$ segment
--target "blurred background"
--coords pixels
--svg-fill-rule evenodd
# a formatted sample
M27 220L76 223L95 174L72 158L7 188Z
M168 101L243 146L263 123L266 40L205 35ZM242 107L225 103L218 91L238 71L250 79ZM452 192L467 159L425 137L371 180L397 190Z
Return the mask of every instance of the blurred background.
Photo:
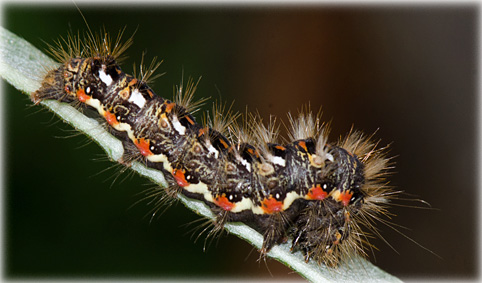
M474 279L478 275L477 212L477 124L477 41L478 5L331 5L291 6L209 5L184 6L160 4L126 5L112 2L108 4L77 4L94 32L103 27L113 35L126 26L127 37L137 31L122 69L132 74L132 62L139 63L144 50L148 61L155 56L165 60L158 71L167 73L155 81L153 89L162 97L172 97L174 85L180 82L183 71L185 78L203 76L197 92L197 98L208 97L234 103L234 110L258 110L266 120L271 113L287 123L286 113L309 103L314 110L323 107L323 120L332 122L331 141L335 141L354 127L367 133L375 132L382 145L391 144L391 155L395 156L396 168L390 183L414 198L420 198L432 204L432 210L394 206L394 223L410 228L399 230L442 258L436 257L388 227L380 226L383 235L396 251L380 240L373 240L378 249L370 260L386 271L403 279ZM265 264L257 262L259 253L245 242L233 236L224 236L210 244L205 252L203 239L193 242L197 233L190 231L200 223L186 225L199 218L180 204L171 207L162 215L151 222L147 214L152 207L145 202L132 206L152 184L142 178L125 173L116 178L120 169L106 159L100 148L83 136L79 136L52 114L31 105L27 96L5 84L3 88L6 104L6 180L4 194L6 217L4 233L5 276L11 279L40 278L155 278L301 279L274 259ZM63 5L3 2L3 26L42 49L69 31L86 31L86 25L72 2ZM408 205L423 206L420 202L403 202ZM209 102L202 110L212 108Z

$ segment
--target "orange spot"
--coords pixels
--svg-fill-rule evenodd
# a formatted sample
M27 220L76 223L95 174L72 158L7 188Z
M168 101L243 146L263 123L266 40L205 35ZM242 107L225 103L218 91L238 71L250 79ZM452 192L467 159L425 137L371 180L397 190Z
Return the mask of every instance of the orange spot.
M219 139L219 142L223 145L225 149L229 147L227 143L222 139Z
M309 190L307 195L307 199L312 200L322 200L326 198L328 194L328 193L323 190L320 185L316 185L318 186L313 187Z
M287 149L285 147L280 145L276 145L275 148L279 150L282 150L283 151Z
M188 181L185 178L184 172L182 170L174 169L173 170L172 174L178 185L182 187L186 187L186 186L190 185Z
M195 124L193 120L188 116L183 117L192 125L194 125Z
M336 240L332 243L335 245L338 245L339 244L342 237L342 236L338 231L335 236L336 236Z
M349 203L351 198L352 198L353 194L351 191L344 191L339 194L337 201L341 201L344 206L348 206Z
M140 151L143 156L149 156L154 154L149 150L150 142L147 140L143 138L139 139L136 139L134 143Z
M251 148L248 148L247 150L249 154L253 155L257 158L259 158L259 155L257 151Z
M84 103L88 100L91 99L91 96L85 94L84 89L79 89L76 94L77 94L78 99L79 101Z
M151 90L147 90L147 92L152 99L154 96L153 92Z
M106 120L110 125L114 126L118 124L119 122L117 121L116 116L108 111L105 111L104 116Z
M198 133L198 137L199 137L203 136L206 132L207 129L206 128L202 128L200 129L199 129Z
M133 78L128 84L128 86L132 86L136 84L137 82L138 84L138 80L135 78Z
M166 107L165 111L166 113L170 113L176 104L172 102L168 103L167 100L165 103Z
M222 194L222 196L215 197L214 200L215 204L222 208L224 210L229 211L233 209L235 205L235 204L231 202L226 198L225 194Z
M298 144L298 146L302 147L305 151L309 151L308 150L306 146L306 143L303 141L299 141Z
M271 197L266 198L262 201L262 205L261 207L265 213L270 214L276 212L282 211L283 203L279 201L278 201L270 196Z

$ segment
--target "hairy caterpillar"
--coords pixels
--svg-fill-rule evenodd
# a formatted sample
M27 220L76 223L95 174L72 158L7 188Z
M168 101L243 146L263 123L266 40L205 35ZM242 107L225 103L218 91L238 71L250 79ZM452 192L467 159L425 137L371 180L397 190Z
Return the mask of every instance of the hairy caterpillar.
M204 201L218 214L215 230L223 229L224 222L240 221L254 227L264 235L263 254L288 236L293 237L293 249L302 251L307 261L314 258L317 262L336 266L338 261L351 253L363 252L360 235L364 236L353 220L358 214L375 213L384 208L371 209L370 197L380 198L385 193L385 189L378 195L364 185L374 181L372 177L384 172L387 160L382 156L372 176L367 173L373 170L370 160L372 155L376 155L375 145L358 134L351 134L337 145L326 145L325 129L318 128L319 119L306 114L300 114L298 121L292 120L292 144L275 144L273 128L263 128L262 124L255 123L255 127L235 130L234 135L239 138L236 143L221 134L223 122L202 127L197 124L189 113L190 94L185 98L179 98L176 104L156 96L143 80L134 78L123 73L115 61L129 43L123 46L116 43L111 51L109 37L96 38L92 35L83 39L70 37L66 50L61 45L56 54L66 65L48 72L41 89L31 94L32 100L37 103L45 99L55 99L64 102L73 102L78 107L85 103L98 111L113 129L113 133L125 142L125 155L138 159L141 153L149 167L166 171L174 176L171 183L176 192ZM85 48L93 57L79 58ZM369 204L365 212L362 205L366 200ZM225 174L219 183L216 178L221 174ZM131 142L138 148L130 150ZM129 164L128 157L121 162ZM198 172L195 168L206 167ZM260 132L257 140L253 137ZM361 161L356 154L364 157ZM213 176L212 171L219 173Z
M338 115L333 115L334 119L334 121L337 121L339 119L339 115L337 114ZM305 101L301 99L300 99L299 103L301 104L306 102ZM340 115L346 114L343 112L339 112ZM165 96L170 96L170 91L169 93ZM131 55L129 55L132 57L135 57ZM159 84L157 85L163 85L161 84L157 83ZM76 160L72 158L71 160ZM203 84L204 85L205 85L204 81ZM148 50L151 51L151 49ZM334 135L335 137L337 136L335 135ZM333 135L332 138L333 140ZM350 119L349 117L348 119ZM354 121L356 121L355 119ZM156 91L157 93L157 90Z
M222 230L226 222L242 222L259 231L264 237L261 253L265 254L275 245L291 237L293 251L302 251L306 261L312 260L335 267L346 256L366 253L363 244L369 245L363 226L377 233L372 223L387 212L385 206L392 193L383 184L389 160L377 145L359 132L350 133L338 143L327 144L327 130L311 112L301 113L297 119L291 118L291 142L282 144L276 140L276 128L272 125L264 126L255 115L246 127L232 126L222 118L227 116L215 108L211 124L199 125L191 114L197 104L190 102L196 86L189 83L185 92L179 87L175 102L158 97L147 84L147 77L155 70L144 70L139 78L125 74L115 61L131 44L130 40L120 44L121 33L115 42L107 35L87 35L84 39L71 36L59 43L53 54L64 64L47 74L40 89L30 95L34 103L49 99L70 103L78 107L94 108L106 121L112 133L124 142L124 156L121 162L129 166L132 160L140 160L149 167L166 173L170 185L164 198L174 197L180 193L190 198L201 200L210 206L216 216L212 233Z
M179 86L175 103L157 96L147 84L147 78L153 70L141 71L141 77L136 78L124 73L115 61L131 44L130 39L123 44L119 42L121 35L113 43L107 34L97 36L90 33L84 38L70 36L52 48L53 54L64 65L48 72L40 89L30 95L35 104L47 98L71 103L77 107L90 107L97 111L107 122L112 133L124 142L124 156L120 162L129 166L132 160L140 160L151 168L163 171L167 174L170 185L164 198L173 197L180 193L206 203L216 215L212 232L221 231L227 222L242 222L263 234L262 255L287 238L292 239L292 251L302 251L306 261L312 259L319 263L334 266L352 255L365 253L364 245L369 245L368 238L362 230L362 225L378 234L372 223L386 212L385 204L392 194L383 184L389 160L368 138L357 132L349 133L340 143L328 144L326 130L311 113L301 113L297 119L291 118L291 140L282 144L277 141L277 129L271 124L266 128L255 115L249 125L242 128L220 118L225 114L215 110L211 124L199 125L190 113L196 109L191 97L196 87L188 84L186 94Z

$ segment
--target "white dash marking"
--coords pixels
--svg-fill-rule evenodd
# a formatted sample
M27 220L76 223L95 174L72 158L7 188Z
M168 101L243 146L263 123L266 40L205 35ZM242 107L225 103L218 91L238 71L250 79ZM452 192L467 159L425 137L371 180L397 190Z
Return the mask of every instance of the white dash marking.
M174 128L180 135L184 135L186 131L186 128L183 126L182 126L177 117L178 116L173 116L172 120L172 124Z
M243 159L240 157L236 159L238 159L238 161L239 161L245 166L249 173L250 171L251 173L251 165L247 160Z
M332 155L328 153L326 153L326 158L332 162L334 162L334 159L333 155Z
M107 86L111 85L113 81L110 75L107 75L103 69L102 69L100 70L99 71L99 77L103 83L105 83Z
M271 162L274 164L276 164L280 166L285 167L286 165L286 160L281 157L277 156L273 156L271 159Z
M132 102L138 106L138 107L142 109L144 106L146 102L146 100L138 90L139 89L134 89L131 93L130 97L128 101L128 102Z
M215 158L218 158L219 152L211 145L209 145L208 148L209 154L214 154Z

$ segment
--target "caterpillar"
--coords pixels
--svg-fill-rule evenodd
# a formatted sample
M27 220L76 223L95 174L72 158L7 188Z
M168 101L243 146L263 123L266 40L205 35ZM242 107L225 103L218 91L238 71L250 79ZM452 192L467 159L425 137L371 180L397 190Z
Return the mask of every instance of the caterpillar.
M443 215L392 206L389 210L397 215L393 222L413 229L412 233L419 241L432 243L440 234L449 242L449 232L468 235L470 224L443 221L456 211L469 216L470 203L452 198L471 198L454 192L453 187L470 191L472 177L453 174L475 168L459 151L470 149L469 123L471 116L462 121L459 116L441 114L456 110L447 103L448 82L436 75L443 70L430 63L437 61L431 45L424 45L437 34L435 26L443 30L443 25L395 26L396 21L412 22L410 16L414 11L424 22L433 20L433 13L416 9L393 12L404 17L380 17L390 11L378 7L369 13L350 7L335 11L336 15L326 21L327 9L321 6L318 13L313 13L319 21L307 16L306 10L273 12L266 8L257 18L246 12L237 18L232 17L236 9L224 9L218 18L225 13L234 19L217 31L204 24L192 29L192 14L210 18L202 13L181 13L180 22L166 16L165 7L155 7L160 17L132 18L140 13L139 9L130 11L128 23L118 12L124 12L125 8L102 9L106 17L96 13L97 26L107 22L110 30L116 31L127 23L130 29L139 26L134 45L126 52L132 61L139 61L142 49L166 59L160 69L168 73L150 87L159 95L169 98L172 94L172 85L179 81L182 65L189 74L204 75L196 93L198 97L216 96L215 83L226 101L234 101L238 111L249 105L249 109L259 109L266 121L268 112L285 119L285 114L310 101L314 110L323 104L323 121L333 120L329 137L331 143L349 130L351 122L358 129L371 134L379 127L376 137L385 142L394 141L390 151L397 156L396 174L390 177L391 184L419 195L428 195L437 207L442 207ZM45 241L30 245L25 228L31 227L31 239L47 239L49 224L57 220L52 214L64 215L57 224L65 239L58 244L68 245L67 223L85 224L80 216L72 216L74 208L85 209L86 219L94 218L94 207L103 206L105 211L97 209L98 220L114 217L109 209L128 214L124 219L130 223L133 213L139 213L138 221L148 209L137 205L132 209L126 209L139 198L134 194L146 188L132 183L140 178L111 184L110 173L116 170L98 173L112 163L91 161L101 153L95 144L84 146L86 139L81 136L67 140L56 138L67 135L61 129L71 129L62 123L51 124L50 113L35 114L40 107L25 107L29 102L12 89L7 96L8 130L5 141L9 144L7 170L17 168L12 186L8 186L8 217L17 223L7 246L28 248L12 249L14 256L25 250L38 258L45 252L38 247L48 246L51 242ZM370 240L382 251L374 251L376 265L402 276L426 274L442 269L446 275L457 267L448 260L450 253L470 255L462 246L442 248L445 262L435 264L409 243L396 240L400 237L381 225L381 233L401 254L396 256L384 243ZM43 49L42 39L48 42L64 33L70 20L74 30L79 29L74 20L79 14L44 8L32 19L33 11L23 18L22 9L17 8L16 17L7 15L6 27ZM192 233L182 226L196 216L181 205L174 205L152 224L136 224L132 230L143 236L144 227L158 234L158 242L140 239L124 245L134 250L140 241L158 252L156 263L167 257L175 233L183 242ZM236 262L238 267L225 268L222 262L211 266L239 275L246 252L246 244L233 236L218 241L219 248L210 247L207 254L202 253L202 242L186 241L176 245L180 253L190 253L193 259L226 258L226 253L241 244L243 250L230 257L230 263ZM421 44L401 44L404 40L398 35L410 33ZM290 14L310 21L286 21L286 25L280 25ZM192 274L207 272L218 274L209 266L200 271L193 270ZM122 64L123 71L132 74L129 60ZM431 84L419 79L421 74L430 74ZM470 56L471 49L461 53L452 53L454 57ZM157 265L165 267L151 272L171 274L162 263ZM117 244L127 232L119 231L114 239ZM77 196L79 205L73 206L68 194ZM450 31L443 34L445 39L459 38ZM31 167L45 168L41 174L27 170ZM26 186L24 180L35 180L41 188L34 185ZM259 253L253 251L247 261L252 263ZM19 22L27 20L34 22L23 29ZM231 23L237 20L244 26L236 30ZM166 230L167 240L163 241L159 226ZM91 229L77 228L84 232L93 231L97 224L93 221ZM459 142L464 145L449 151L448 147ZM22 267L28 262L25 255L17 266ZM469 95L466 103L458 106L459 110L472 102ZM199 38L206 38L209 45L201 45ZM277 58L284 58L279 65L272 64ZM101 254L117 255L98 248ZM430 36L423 37L417 32L422 30ZM54 159L59 166L46 165ZM100 233L109 233L110 229L98 229ZM114 219L113 226L121 222L119 217ZM64 161L57 158L56 154L65 155ZM306 30L317 32L319 39L314 36ZM61 171L60 167L71 168L69 172ZM451 77L452 72L447 71L443 77ZM312 58L311 65L306 63L306 57ZM84 271L83 266L69 268ZM448 51L443 58L453 58ZM459 64L457 70L468 70ZM85 189L74 187L85 183ZM207 31L196 37L200 29ZM439 204L440 200L445 200L447 206ZM401 51L408 57L399 57ZM429 213L431 220L423 219ZM429 108L433 101L437 107ZM43 218L31 217L34 213ZM95 12L87 7L87 13ZM226 75L218 75L217 70ZM27 138L24 143L16 143Z
M306 261L313 260L321 264L335 266L346 257L355 254L365 254L365 249L370 247L363 226L376 232L371 223L386 212L386 204L394 192L384 185L390 160L385 153L385 148L377 149L377 143L355 130L336 143L328 143L327 138L328 127L321 124L320 119L309 111L301 112L297 118L290 117L290 141L282 143L277 140L277 128L272 124L264 126L258 116L245 117L247 126L241 126L219 118L223 116L219 109L214 111L212 120L204 124L198 124L191 113L197 106L190 101L196 87L192 82L184 91L181 85L174 101L158 97L148 85L146 76L136 77L125 74L116 62L131 43L129 39L123 46L116 40L113 44L107 35L97 36L89 35L85 38L69 37L67 49L60 43L54 54L62 65L48 73L40 89L30 95L34 103L51 99L72 104L77 107L94 109L106 122L111 133L123 141L125 153L122 163L129 165L132 160L140 160L151 168L162 171L169 177L171 186L167 189L167 198L180 194L205 202L216 216L213 232L220 231L227 222L242 222L262 233L264 238L261 254L265 254L274 246L290 238L293 251L302 251Z

